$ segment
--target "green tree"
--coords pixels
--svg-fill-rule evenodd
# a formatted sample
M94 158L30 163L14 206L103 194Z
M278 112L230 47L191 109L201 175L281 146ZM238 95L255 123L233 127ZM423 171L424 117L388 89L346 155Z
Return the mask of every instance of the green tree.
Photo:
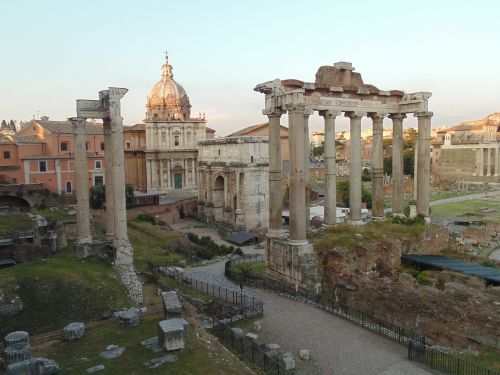
M383 148L385 149L391 146L393 141L393 139L391 138L387 138L383 139Z
M417 130L413 128L409 128L404 131L403 140L403 148L414 148L418 134Z
M337 193L339 196L342 202L345 207L349 207L349 181L341 181L337 183ZM366 189L362 189L362 202L366 203L368 208L372 208L372 194Z
M408 148L403 151L403 166L404 174L407 175L413 175L414 171L414 149L412 148Z
M95 185L97 186L93 186L90 190L90 198L89 196L90 204L91 208L95 209L99 209L102 208L105 201L105 187L102 185Z
M392 175L392 157L384 157L383 162L383 164L384 172L388 174L388 175Z
M372 177L371 172L367 169L363 169L362 176L362 181L366 182L368 181L372 181Z
M324 155L324 142L322 142L322 144L313 148L312 153L314 157L320 157Z

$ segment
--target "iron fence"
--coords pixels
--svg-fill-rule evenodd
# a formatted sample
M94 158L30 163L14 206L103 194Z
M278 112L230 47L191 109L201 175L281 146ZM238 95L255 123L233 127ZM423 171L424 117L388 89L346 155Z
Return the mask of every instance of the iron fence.
M148 266L149 270L169 278L184 286L203 294L223 301L232 305L246 315L258 315L263 314L263 302L258 298L239 292L236 290L223 287L201 280L187 276L171 268L148 262Z
M500 375L500 371L488 368L482 366L463 359L453 354L444 352L440 350L416 342L410 341L408 345L408 357L410 360L419 362L424 364L432 369L437 370L446 374L455 375Z
M264 371L267 375L294 375L294 370L286 370L284 365L271 354L267 352L261 347L250 339L242 335L236 334L230 326L220 321L215 321L213 325L213 332L216 337L218 337L223 344L234 352L243 355L246 359L255 364Z
M225 274L227 278L240 283L244 283L250 286L272 291L292 298L301 300L306 303L313 304L317 307L332 314L354 323L366 329L405 345L412 341L425 345L425 336L391 322L376 317L372 314L354 308L350 306L337 301L333 297L328 301L314 288L305 288L282 281L263 276L255 276L247 275L243 272L236 272L231 269L234 265L263 261L265 257L260 255L247 257L242 257L228 260L225 265Z

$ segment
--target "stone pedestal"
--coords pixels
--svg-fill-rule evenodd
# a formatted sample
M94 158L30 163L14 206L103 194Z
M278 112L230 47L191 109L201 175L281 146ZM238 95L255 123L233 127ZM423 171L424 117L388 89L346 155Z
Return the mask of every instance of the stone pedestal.
M282 279L287 282L305 287L314 287L318 279L317 260L316 255L311 244L306 241L301 242L278 239L268 239L267 250L267 257L266 262L270 273Z
M173 319L163 320L158 323L158 334L160 347L168 351L176 350L185 348L187 335L187 329L188 323L184 319L180 318L175 318Z
M415 200L413 200L409 202L410 211L409 214L409 218L415 218L417 215L417 204Z

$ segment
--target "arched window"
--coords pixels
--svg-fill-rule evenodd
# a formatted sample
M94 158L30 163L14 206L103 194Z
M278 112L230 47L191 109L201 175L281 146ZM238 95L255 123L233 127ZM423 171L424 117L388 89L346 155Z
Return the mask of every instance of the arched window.
M67 181L66 184L66 193L68 194L72 193L72 183L71 181Z

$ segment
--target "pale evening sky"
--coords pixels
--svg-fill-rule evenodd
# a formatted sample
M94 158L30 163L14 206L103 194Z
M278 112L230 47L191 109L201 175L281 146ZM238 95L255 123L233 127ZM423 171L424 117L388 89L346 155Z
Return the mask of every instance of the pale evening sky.
M433 126L449 125L462 121L482 118L500 109L500 59L498 18L500 2L491 0L462 1L388 1L314 1L217 1L90 0L84 1L1 1L0 54L0 119L28 120L40 114L60 121L75 115L75 99L97 99L97 92L110 86L127 87L129 91L123 100L122 111L126 125L136 124L144 118L146 98L151 87L160 79L164 51L168 49L175 79L185 88L190 97L193 116L205 111L209 126L222 135L249 125L266 121L261 112L265 96L252 90L256 84L277 78L295 78L313 83L317 67L340 61L351 61L365 81L384 90L431 91L430 110L434 112ZM311 130L322 128L322 119L316 115L311 118ZM338 128L347 129L347 119L340 119ZM416 124L411 117L406 124Z

